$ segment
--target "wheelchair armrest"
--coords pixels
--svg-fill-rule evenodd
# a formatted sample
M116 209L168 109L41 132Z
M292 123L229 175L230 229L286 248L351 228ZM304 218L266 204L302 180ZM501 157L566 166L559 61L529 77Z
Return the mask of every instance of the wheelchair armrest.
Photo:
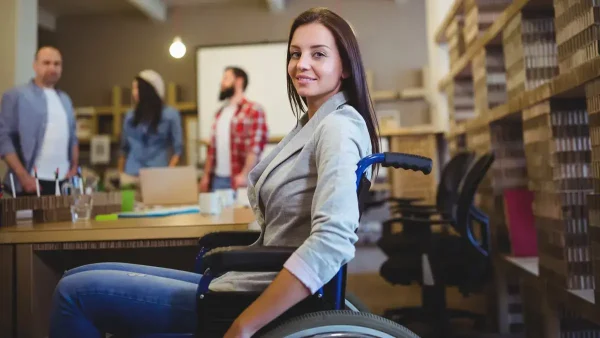
M202 237L198 239L198 245L203 248L209 248L209 249L221 247L234 246L248 246L252 244L257 241L260 235L260 231L224 231L220 232L215 232L207 234Z
M210 269L211 273L215 275L231 271L246 272L278 272L282 269L284 264L298 247L254 246L252 247L224 247L212 250L203 256L203 265L205 269Z

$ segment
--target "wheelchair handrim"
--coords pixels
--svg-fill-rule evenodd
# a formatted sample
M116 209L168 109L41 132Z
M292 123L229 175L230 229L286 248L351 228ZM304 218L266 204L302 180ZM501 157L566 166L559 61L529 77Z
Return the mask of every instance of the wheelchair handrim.
M360 326L348 325L327 325L306 329L286 336L285 338L362 338L396 338L386 333L375 329Z
M346 309L357 312L361 312L360 311L356 306L346 299L345 301L345 305Z

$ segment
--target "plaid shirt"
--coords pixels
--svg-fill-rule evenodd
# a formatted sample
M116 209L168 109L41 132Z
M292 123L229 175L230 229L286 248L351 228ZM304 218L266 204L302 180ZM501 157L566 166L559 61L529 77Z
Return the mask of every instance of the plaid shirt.
M247 155L254 152L259 158L268 140L268 129L265 114L263 110L259 105L244 98L239 104L236 112L231 120L230 133L231 176L234 177L240 173L244 167ZM215 166L215 132L218 120L221 114L223 107L217 113L211 131L211 136L207 154L207 161L211 161L213 169Z

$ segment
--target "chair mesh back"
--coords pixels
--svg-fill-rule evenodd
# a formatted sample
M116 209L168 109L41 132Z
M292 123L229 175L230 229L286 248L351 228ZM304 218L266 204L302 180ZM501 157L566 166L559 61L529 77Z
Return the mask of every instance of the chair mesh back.
M459 186L475 156L473 152L460 152L453 157L446 165L442 171L438 188L436 199L436 206L441 213L451 215L452 213L452 209L458 199Z
M455 214L455 218L459 233L464 236L466 231L466 227L469 226L469 215L470 209L473 204L478 187L490 168L494 160L494 156L491 152L483 155L470 167L459 187L459 197L456 205Z

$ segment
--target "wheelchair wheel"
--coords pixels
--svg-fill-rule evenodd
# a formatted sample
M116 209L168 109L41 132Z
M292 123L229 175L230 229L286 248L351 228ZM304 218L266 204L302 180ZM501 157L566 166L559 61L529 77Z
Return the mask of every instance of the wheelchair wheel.
M355 295L353 293L347 292L346 291L345 298L345 309L348 310L360 312L364 312L369 313L370 311L368 307Z
M345 310L346 311L323 311L300 316L283 323L261 336L261 338L322 338L337 337L360 338L420 338L406 328L396 323L381 317L371 314Z

